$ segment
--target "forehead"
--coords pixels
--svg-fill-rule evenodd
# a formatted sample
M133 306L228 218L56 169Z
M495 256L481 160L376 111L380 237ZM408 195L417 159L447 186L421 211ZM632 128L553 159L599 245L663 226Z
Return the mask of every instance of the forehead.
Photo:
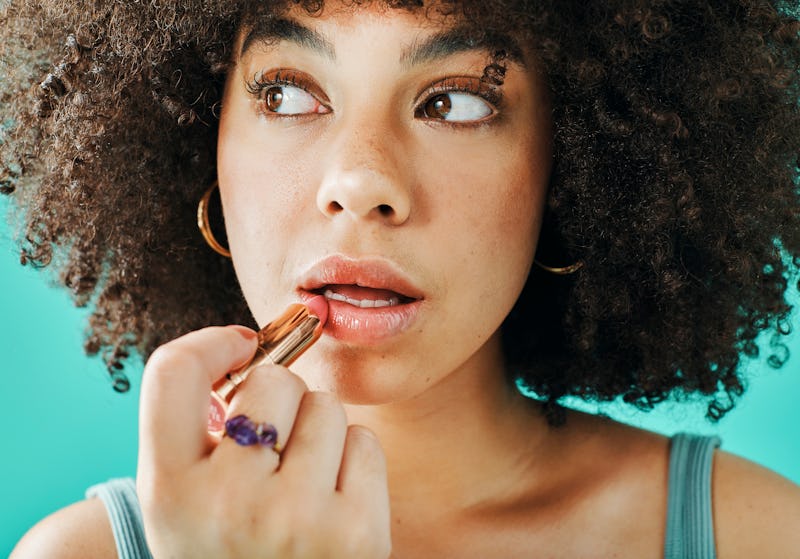
M432 26L450 26L463 19L458 16L458 11L451 5L439 1L427 2L419 0L402 1L404 0L323 0L308 2L301 0L280 0L271 2L251 1L244 4L243 11L245 23L258 19L273 17L289 17L293 19L310 18L320 20L336 19L339 25L347 26L349 22L354 25L358 24L352 16L363 15L378 17L394 17L414 19L422 24L426 23Z
M296 5L279 10L265 8L262 3L246 14L238 34L235 55L241 58L253 49L273 47L284 41L316 52L332 60L336 57L336 37L350 36L365 28L400 28L400 36L395 35L405 48L400 61L405 65L412 65L437 59L449 54L478 50L487 51L491 54L502 53L502 57L523 64L523 50L512 34L492 31L475 24L469 24L452 10L446 12L433 5L423 9L411 10L387 6L376 1L365 5L336 2L326 2L321 9L312 13Z

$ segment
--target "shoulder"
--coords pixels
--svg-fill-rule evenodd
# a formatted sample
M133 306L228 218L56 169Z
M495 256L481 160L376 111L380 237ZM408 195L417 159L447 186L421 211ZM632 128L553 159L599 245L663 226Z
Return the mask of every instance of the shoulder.
M727 452L717 451L713 467L712 488L716 546L719 559L759 557L796 557L800 546L800 487L782 476L750 461Z
M116 546L104 505L99 499L95 498L78 502L53 513L39 522L18 542L9 559L84 559L101 558L105 559L117 557Z

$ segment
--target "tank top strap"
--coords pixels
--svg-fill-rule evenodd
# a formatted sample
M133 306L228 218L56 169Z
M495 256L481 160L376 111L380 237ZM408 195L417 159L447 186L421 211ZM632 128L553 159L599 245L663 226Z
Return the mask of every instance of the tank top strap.
M714 451L722 443L717 436L702 436L680 433L673 436L671 442L669 475L668 504L664 559L716 559L711 491L711 469Z
M86 492L86 498L97 497L102 501L106 509L114 536L119 559L153 559L146 543L141 511L136 491L134 479L128 478L119 478L92 486Z
M672 438L670 454L668 504L664 558L669 559L716 559L711 496L711 468L714 450L720 446L720 438L679 433ZM152 559L145 539L141 513L133 478L113 479L91 487L86 492L87 498L97 497L102 501L107 511L116 543L119 559Z

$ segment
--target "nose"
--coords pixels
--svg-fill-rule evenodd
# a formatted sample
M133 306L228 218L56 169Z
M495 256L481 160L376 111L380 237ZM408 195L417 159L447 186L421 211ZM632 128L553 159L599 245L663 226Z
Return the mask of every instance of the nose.
M355 221L367 221L395 226L401 225L408 220L411 210L411 196L405 172L409 167L396 164L402 159L402 148L387 133L379 138L373 127L371 134L362 130L343 129L331 149L325 172L316 197L317 206L322 213L331 218L349 218Z

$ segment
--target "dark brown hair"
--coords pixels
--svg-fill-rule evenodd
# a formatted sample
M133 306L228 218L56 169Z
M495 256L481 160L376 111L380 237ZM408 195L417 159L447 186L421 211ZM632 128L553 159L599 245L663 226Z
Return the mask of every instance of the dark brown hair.
M743 391L742 358L758 356L757 336L764 330L773 331L770 365L780 366L788 355L779 337L790 330L785 292L800 258L800 207L796 180L800 142L798 21L790 3L755 0L670 1L666 0L562 0L439 3L435 10L457 14L474 33L511 33L537 54L550 87L554 119L554 170L538 258L549 264L584 263L573 276L560 277L535 269L502 331L510 374L544 400L552 421L559 421L558 400L568 394L601 401L617 398L647 408L673 394L706 394L711 418L721 417ZM54 267L77 304L91 306L85 349L91 354L103 352L118 391L128 388L121 364L133 349L147 357L160 343L201 326L237 322L255 326L239 290L230 262L209 250L196 230L194 214L199 197L214 178L218 106L235 32L250 17L267 17L244 2L67 2L11 0L1 8L2 62L0 69L0 189L13 196L22 219L21 263ZM394 9L419 9L421 2L386 2ZM285 3L257 4L260 12L283 10ZM305 7L316 12L323 2L309 2Z

